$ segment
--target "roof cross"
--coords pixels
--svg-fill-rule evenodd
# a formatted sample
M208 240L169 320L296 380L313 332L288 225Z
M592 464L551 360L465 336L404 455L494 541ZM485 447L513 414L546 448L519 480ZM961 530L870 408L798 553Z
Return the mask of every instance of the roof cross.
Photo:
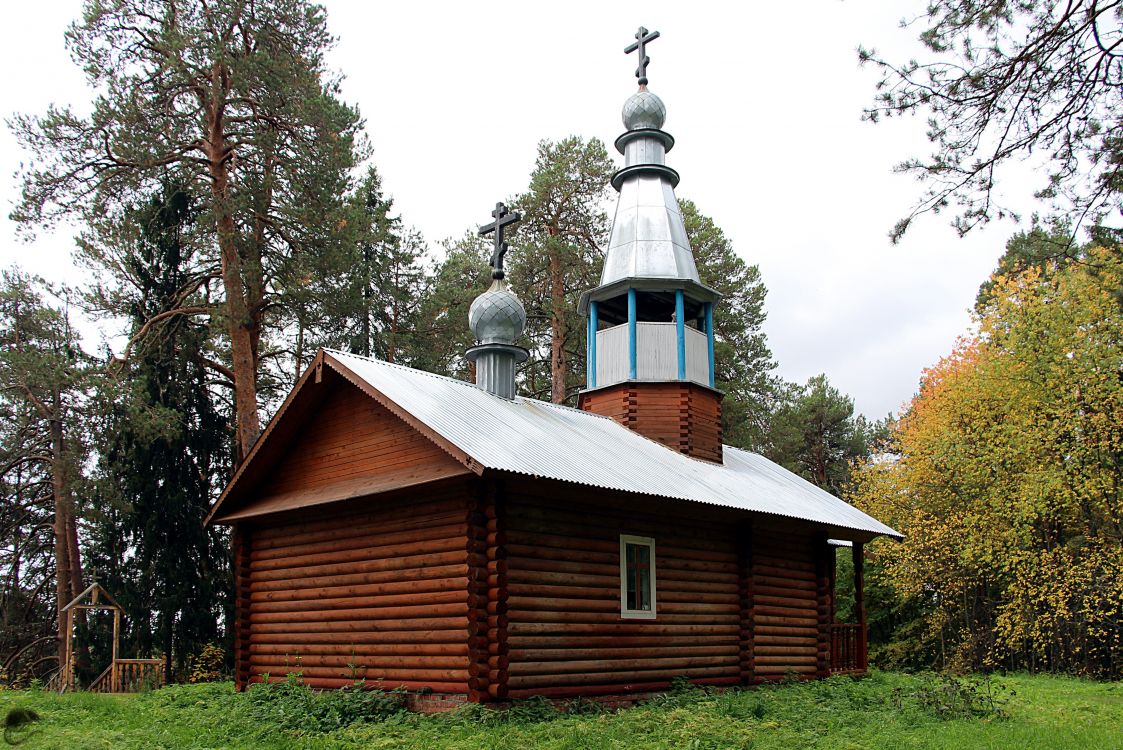
M493 268L492 275L493 279L503 279L505 274L503 268L503 258L508 249L508 244L503 238L505 227L521 220L521 214L517 212L509 212L504 203L498 202L491 214L494 219L494 222L479 228L479 236L485 236L494 232L493 253L490 260L490 264Z
M660 37L660 31L649 32L645 27L640 26L638 31L635 35L636 41L624 49L625 53L629 54L634 51L638 51L639 66L637 67L636 74L640 86L646 86L648 82L646 71L647 67L650 62L650 58L646 54L646 44Z

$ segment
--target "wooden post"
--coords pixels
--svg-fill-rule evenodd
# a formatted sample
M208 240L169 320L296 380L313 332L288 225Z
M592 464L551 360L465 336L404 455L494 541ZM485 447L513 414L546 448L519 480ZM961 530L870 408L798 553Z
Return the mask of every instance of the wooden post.
M868 638L866 616L866 609L864 599L864 546L862 542L855 541L852 548L853 554L855 605L855 612L859 627L857 650L857 668L864 673L868 667L867 660Z
M74 688L73 661L72 655L73 651L73 617L74 609L69 609L66 614L66 663L64 667L64 680L63 685L73 693Z
M120 609L114 609L113 634L112 649L111 692L115 693L119 692L119 683L117 675L118 648L121 613Z
M829 677L831 673L830 644L830 625L831 595L828 553L833 553L833 548L829 544L825 536L816 537L814 554L817 598L816 605L818 632L816 656L816 671L819 678Z
M737 536L738 566L740 607L740 629L739 636L740 658L740 683L747 686L755 682L755 632L753 577L753 528L751 520L739 525Z

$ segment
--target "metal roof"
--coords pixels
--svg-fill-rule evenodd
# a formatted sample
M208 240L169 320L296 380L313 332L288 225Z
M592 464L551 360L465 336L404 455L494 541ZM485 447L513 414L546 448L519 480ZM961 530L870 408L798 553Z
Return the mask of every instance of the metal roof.
M715 464L683 455L600 415L520 396L511 401L492 395L470 383L364 357L327 349L324 361L349 379L358 378L485 468L616 490L703 503L793 518L900 539L900 533L758 454L724 446L724 464Z

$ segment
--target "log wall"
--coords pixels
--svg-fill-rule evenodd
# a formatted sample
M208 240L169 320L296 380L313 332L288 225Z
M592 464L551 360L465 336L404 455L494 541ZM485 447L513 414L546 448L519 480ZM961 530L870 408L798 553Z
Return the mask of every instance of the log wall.
M479 608L479 597L469 585L471 570L487 563L472 552L469 530L475 519L465 487L461 484L439 490L423 489L397 500L381 499L376 509L319 519L314 516L244 525L238 530L235 560L246 560L239 573L239 688L268 674L273 681L299 671L307 684L317 688L341 687L362 678L388 689L399 687L465 694L469 685L469 612Z
M550 493L545 484L509 487L504 511L508 594L506 605L507 691L512 698L540 695L557 697L637 692L665 689L673 678L685 675L697 683L731 685L741 682L741 602L735 527L729 525L690 519L686 512L676 517L661 516L609 500L593 504L595 492ZM620 618L619 536L623 533L655 538L657 616L654 620Z
M752 532L751 606L747 617L752 647L751 681L756 683L784 678L790 672L805 677L824 676L823 659L828 652L829 644L824 618L829 609L829 595L823 588L824 563L827 550L825 538L807 533L794 533L780 525L758 526Z

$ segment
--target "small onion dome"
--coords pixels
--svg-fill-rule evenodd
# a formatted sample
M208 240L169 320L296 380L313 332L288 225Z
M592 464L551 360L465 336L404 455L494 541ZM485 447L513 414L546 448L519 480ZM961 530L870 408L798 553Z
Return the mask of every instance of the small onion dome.
M482 344L513 344L524 331L527 319L525 308L514 293L510 292L506 280L496 279L488 290L475 299L469 310L469 325L477 341Z
M642 88L625 102L622 112L623 123L628 130L651 129L661 129L665 121L666 115L666 109L661 99L656 95Z

